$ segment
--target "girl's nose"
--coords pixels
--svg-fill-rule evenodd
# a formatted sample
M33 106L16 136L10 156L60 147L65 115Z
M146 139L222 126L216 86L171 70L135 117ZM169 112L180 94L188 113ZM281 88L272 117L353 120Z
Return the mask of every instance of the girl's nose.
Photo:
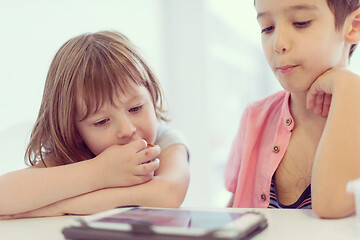
M135 132L136 131L136 127L134 125L131 121L131 120L125 117L125 118L122 119L118 121L117 132L117 138L131 138Z

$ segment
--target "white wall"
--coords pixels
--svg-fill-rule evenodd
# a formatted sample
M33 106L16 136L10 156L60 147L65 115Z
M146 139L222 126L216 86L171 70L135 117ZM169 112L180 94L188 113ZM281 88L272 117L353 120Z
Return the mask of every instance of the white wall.
M210 1L200 0L184 0L180 1L167 1L165 5L165 19L172 19L165 22L166 44L166 73L168 84L167 92L171 113L173 117L172 125L183 132L188 139L191 150L191 165L192 179L188 195L184 205L189 206L206 206L217 207L226 206L229 196L223 185L224 168L234 134L237 129L241 114L246 104L276 89L277 85L275 81L266 81L265 77L269 77L269 72L262 54L258 37L258 28L252 5L243 1L229 0L225 1L215 0ZM255 21L242 21L252 17Z
M265 61L260 46L260 30L256 21L255 11L252 5L253 1L223 0L66 0L59 1L40 0L0 0L0 107L1 111L0 124L0 174L24 167L23 156L29 132L36 117L39 107L46 75L50 62L58 48L69 38L84 32L108 29L123 32L138 46L142 49L146 59L153 66L163 85L169 106L170 116L173 120L170 124L182 132L187 137L191 153L191 184L184 206L222 207L226 205L229 195L223 187L223 174L226 161L244 107L249 103L280 89ZM351 61L352 70L360 71L360 48Z

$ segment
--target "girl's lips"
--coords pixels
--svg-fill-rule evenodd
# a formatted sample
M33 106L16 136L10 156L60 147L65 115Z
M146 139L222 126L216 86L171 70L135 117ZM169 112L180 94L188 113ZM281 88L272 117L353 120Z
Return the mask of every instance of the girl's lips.
M278 70L283 74L287 74L292 72L298 65L288 65L286 66L282 66L277 68L277 70Z

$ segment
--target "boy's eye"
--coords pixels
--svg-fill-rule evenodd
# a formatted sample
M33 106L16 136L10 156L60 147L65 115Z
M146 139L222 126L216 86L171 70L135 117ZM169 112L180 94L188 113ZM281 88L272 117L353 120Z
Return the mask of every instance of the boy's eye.
M129 112L136 112L140 111L143 107L143 105L140 105L129 109Z
M261 34L262 33L266 34L271 32L274 28L274 26L269 26L271 27L264 28L261 30Z
M99 121L93 124L96 126L102 126L108 122L110 120L108 119L104 119L100 121Z
M311 20L307 21L297 22L295 22L293 24L295 27L302 28L309 26L311 22Z

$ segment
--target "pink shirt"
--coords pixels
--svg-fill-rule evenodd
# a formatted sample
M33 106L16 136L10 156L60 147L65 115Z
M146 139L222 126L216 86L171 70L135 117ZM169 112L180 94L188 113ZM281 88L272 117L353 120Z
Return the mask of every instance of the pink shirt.
M247 107L242 117L239 129L232 146L225 173L225 184L227 189L234 194L234 200L233 207L244 207L267 208L269 204L271 179L286 151L291 137L291 132L294 126L294 121L290 113L289 104L290 93L282 91L254 103Z

